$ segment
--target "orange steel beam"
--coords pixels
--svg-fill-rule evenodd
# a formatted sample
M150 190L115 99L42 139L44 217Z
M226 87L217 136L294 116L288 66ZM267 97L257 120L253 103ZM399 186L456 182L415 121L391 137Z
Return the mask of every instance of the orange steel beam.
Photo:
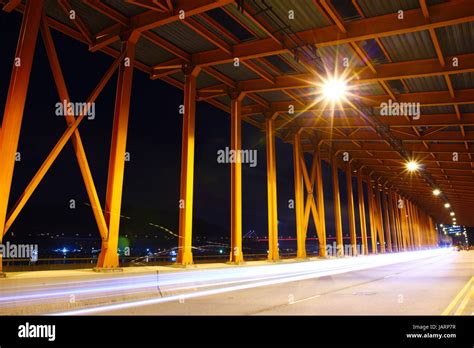
M194 175L195 128L196 96L196 85L197 79L200 69L192 66L184 67L185 80L184 99L184 110L182 140L181 173L179 227L179 248L178 252L177 263L181 265L188 265L193 263L192 244L193 197Z
M125 164L126 142L127 138L131 93L135 55L135 47L139 37L139 32L131 32L122 44L122 51L125 57L123 62L120 64L118 73L113 126L109 162L105 209L105 217L108 229L108 234L107 239L102 241L101 250L98 260L97 269L114 269L119 266L118 257L118 244L123 183Z
M376 180L375 185L375 201L376 207L375 211L376 215L376 221L378 233L378 237L380 241L380 249L381 253L385 253L386 249L385 245L385 241L383 223L382 212L381 199L381 195L379 187L379 180Z
M236 160L231 163L231 240L230 263L241 263L245 260L243 259L242 238L242 165L240 161L241 141L241 117L242 101L246 94L236 92L232 95L231 108L231 151L234 152Z
M300 132L296 132L292 135L293 143L293 152L294 174L295 196L294 207L295 209L296 225L297 253L297 258L306 258L306 232L303 228L304 222L304 199L303 184L301 164L301 159L300 157L303 152L301 148Z
M21 2L21 0L10 0L4 5L3 10L6 12L12 12Z
M91 35L87 27L77 13L74 13L74 17L72 19L70 14L74 11L70 4L67 0L59 0L58 3L63 10L65 14L65 15L76 27L82 34L84 38L85 41L90 45L92 45L92 42Z
M309 175L304 155L301 151L300 155L301 171L303 175L303 181L305 185L307 194L306 199L306 203L304 208L303 227L303 233L306 238L309 224L310 214L313 218L313 220L319 240L319 256L326 256L326 235L324 213L324 203L322 182L321 163L319 152L316 148L313 152L313 157L311 167L311 172ZM314 187L316 183L317 204L314 195Z
M79 115L74 122L74 123L69 126L63 134L47 157L18 200L12 208L8 216L3 233L6 234L20 212L39 184L62 150L76 129L84 118L84 115ZM95 102L96 99L112 76L120 63L123 57L119 57L109 68L91 94L86 103L88 105ZM101 238L107 238L104 234Z
M278 236L278 226L277 203L276 156L275 149L275 138L274 117L268 117L265 122L266 127L266 145L267 167L267 192L268 206L268 230L269 248L268 259L271 261L275 261L279 259Z
M391 188L389 188L387 194L388 198L387 203L387 207L389 214L388 216L389 220L391 236L392 251L398 252L399 251L397 241L397 229L393 205L393 194Z
M383 214L385 226L385 239L387 243L387 248L389 252L393 252L392 245L392 241L391 237L392 229L390 224L389 215L389 208L387 196L387 195L385 191L383 187L383 191L381 193L381 198Z
M333 194L334 213L335 223L336 247L337 252L337 256L344 256L344 247L342 229L342 219L340 198L339 187L338 171L337 164L337 154L334 154L331 160L331 165L332 169L331 172L332 176Z
M464 89L457 91L455 98L452 98L448 91L442 91L422 92L398 94L398 102L403 103L420 103L421 106L441 106L459 104L474 104L474 89ZM319 105L309 102L305 105L302 105L288 101L282 101L278 102L271 102L267 108L260 105L254 104L248 105L243 108L244 115L262 113L266 111L277 112L288 112L288 108L293 104L295 113L310 111L321 111L326 110ZM387 95L369 95L362 98L364 106L380 107L382 103L387 103L389 99Z
M30 0L26 4L25 13L23 17L16 50L15 57L19 59L20 65L13 65L12 71L1 128L0 139L0 225L2 232L0 235L0 244L3 239L3 233L7 211L15 162L15 154L17 150L25 104L33 60L42 13L44 1L40 0L34 2ZM2 256L0 253L0 274L2 274Z
M372 184L372 181L370 173L367 176L367 183L368 203L370 226L371 246L371 250L373 254L377 254L377 238L376 217L375 212L376 208L375 204L374 195Z
M362 171L364 167L360 166L357 171L358 204L359 208L359 217L361 234L362 246L362 253L368 255L368 248L367 233L366 222L365 203L364 199L363 180L363 176Z
M360 41L426 30L452 25L469 22L474 19L474 10L468 0L457 0L447 3L430 6L431 21L427 23L420 9L404 10L404 20L399 20L397 13L390 14L351 21L346 24L347 33L343 36L336 25L303 31L296 33L306 44L321 47ZM194 54L192 60L196 65L213 65L231 62L234 57L239 57L241 60L278 54L285 52L284 45L270 38L240 44L233 46L233 56L218 50L211 50ZM287 44L291 47L292 43L288 41Z
M351 161L347 161L345 169L346 184L346 188L348 203L348 210L349 228L350 238L351 244L352 256L357 256L357 246L356 227L355 214L353 193L352 180L352 174Z
M80 135L79 130L76 128L71 138L76 156L84 181L95 219L101 236L106 236L108 231L104 216L92 176ZM59 61L50 30L44 16L41 24L41 28L43 40L59 96L62 102L70 102L70 98ZM65 118L69 127L75 122L75 115L66 115Z
M383 123L393 128L406 127L434 127L438 126L442 127L457 126L474 126L474 113L465 113L460 121L455 114L438 114L422 115L418 120L412 119L408 122L404 116L378 116L378 119ZM343 118L333 118L330 123L323 119L315 119L309 118L303 119L299 118L291 122L291 127L318 128L331 128L335 127L340 128L369 128L371 127L363 118L348 116ZM278 128L288 125L288 121L279 120L275 122L275 126Z
M357 78L350 79L349 84L362 84L375 83L386 80L395 80L411 78L427 77L448 74L457 74L474 71L474 53L469 53L456 56L459 60L459 66L455 67L449 65L441 67L438 60L433 58L421 60L382 64L377 66L377 72L376 74L366 68L360 68L354 69L354 74ZM275 77L273 82L269 82L264 79L256 79L240 81L235 86L240 90L248 92L262 92L289 89L296 89L300 88L313 87L320 79L317 75L305 73L304 74L284 75ZM163 65L170 65L166 61ZM446 59L454 58L450 56Z
M320 248L319 253L320 256L325 257L326 255L326 236L325 213L323 183L322 171L320 149L320 143L314 153L316 162L315 167L316 174L315 175L316 184L317 204L317 211L319 215L319 223L317 227L318 231L319 245Z

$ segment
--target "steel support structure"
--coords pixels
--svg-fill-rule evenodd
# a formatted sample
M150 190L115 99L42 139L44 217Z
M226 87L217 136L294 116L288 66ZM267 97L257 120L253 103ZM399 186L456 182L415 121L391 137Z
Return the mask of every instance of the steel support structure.
M382 188L381 197L382 205L384 222L385 228L385 238L387 245L387 249L390 253L391 252L393 251L392 246L392 238L391 240L392 228L390 223L389 214L389 207L388 203L387 194L384 187Z
M24 110L36 44L42 16L44 0L33 1L29 0L26 3L25 12L23 17L19 36L15 56L15 63L12 68L12 72L0 134L0 226L0 244L2 243L3 237L3 232L6 220L12 181L15 163L15 154L17 151ZM0 274L2 274L2 255L0 255Z
M108 229L108 234L106 239L102 241L101 252L99 256L97 267L98 270L107 269L115 269L119 267L118 256L118 246L119 232L122 198L122 192L124 176L126 149L131 93L135 55L135 47L140 35L138 32L133 31L123 38L122 47L122 52L125 58L119 67L116 92L115 108L109 162L107 187L105 209L105 217Z
M197 77L201 69L193 66L184 66L183 70L185 77L184 100L184 108L182 138L181 167L181 173L179 211L179 238L178 247L177 264L185 266L193 264L192 243L193 202L194 172L195 131L196 92L196 83Z
M346 181L346 187L348 203L348 211L349 227L351 250L351 255L356 257L357 253L357 240L356 229L355 214L353 192L352 178L352 174L351 161L347 161L345 169Z
M278 224L277 201L276 159L275 146L275 138L274 117L276 114L267 118L265 123L266 137L267 176L268 218L268 232L269 248L268 259L271 261L277 261L279 258L278 233Z
M344 256L344 247L342 227L342 218L340 197L339 186L338 172L337 161L337 154L334 154L331 158L331 168L333 191L333 198L334 210L335 226L336 246L337 256Z
M306 258L306 231L303 230L304 220L304 201L303 182L301 164L300 157L301 149L300 132L295 132L292 137L293 141L293 153L294 175L294 180L295 192L294 203L296 227L297 251L297 258Z
M372 181L370 173L367 177L367 189L368 201L369 217L370 221L369 225L370 225L371 248L371 252L375 255L378 251L377 244L377 228L376 217L375 208L376 210L374 195L374 191L372 185Z
M381 199L381 190L379 187L379 180L376 180L375 191L375 205L376 221L378 236L380 247L380 252L384 254L386 250L384 233L383 222L382 212Z
M364 167L360 166L357 171L357 179L358 199L359 215L360 227L361 233L362 253L366 255L368 254L368 247L367 230L366 221L365 202L364 198L363 177L363 168Z
M236 92L231 95L231 151L233 151L235 160L231 164L231 240L230 263L240 263L244 262L242 244L242 179L241 150L241 117L242 101L245 95L244 93Z

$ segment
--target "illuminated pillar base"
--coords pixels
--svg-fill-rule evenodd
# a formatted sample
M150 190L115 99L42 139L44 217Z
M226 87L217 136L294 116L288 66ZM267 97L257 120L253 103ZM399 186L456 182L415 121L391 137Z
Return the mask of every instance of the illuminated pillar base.
M193 265L193 255L191 251L184 251L181 253L179 253L177 260L177 264L181 266L184 266Z
M109 249L107 241L102 241L101 250L98 261L98 267L94 268L94 271L103 271L105 272L113 270L119 270L119 260L117 250L118 249L110 248Z

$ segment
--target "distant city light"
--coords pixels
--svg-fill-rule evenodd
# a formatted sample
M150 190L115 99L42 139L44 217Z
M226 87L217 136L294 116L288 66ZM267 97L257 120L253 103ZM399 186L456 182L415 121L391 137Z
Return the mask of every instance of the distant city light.
M434 189L433 191L433 195L437 196L442 192L438 189Z
M446 208L450 208L451 205L449 203L445 203L444 206Z

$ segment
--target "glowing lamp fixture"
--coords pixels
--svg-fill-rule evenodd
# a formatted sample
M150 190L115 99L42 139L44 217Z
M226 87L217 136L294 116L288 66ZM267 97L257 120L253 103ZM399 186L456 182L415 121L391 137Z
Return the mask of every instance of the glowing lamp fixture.
M440 195L441 191L438 189L434 189L433 191L433 195L437 196Z
M451 212L450 215L453 216L456 214L453 212Z
M346 82L341 79L336 78L332 78L324 82L322 87L323 91L323 94L326 100L335 102L340 100L344 98L347 92L347 86Z
M419 163L413 160L412 160L408 162L407 161L406 166L407 170L411 172L417 171L419 168Z
M446 208L450 208L450 204L449 203L445 203L444 206Z

